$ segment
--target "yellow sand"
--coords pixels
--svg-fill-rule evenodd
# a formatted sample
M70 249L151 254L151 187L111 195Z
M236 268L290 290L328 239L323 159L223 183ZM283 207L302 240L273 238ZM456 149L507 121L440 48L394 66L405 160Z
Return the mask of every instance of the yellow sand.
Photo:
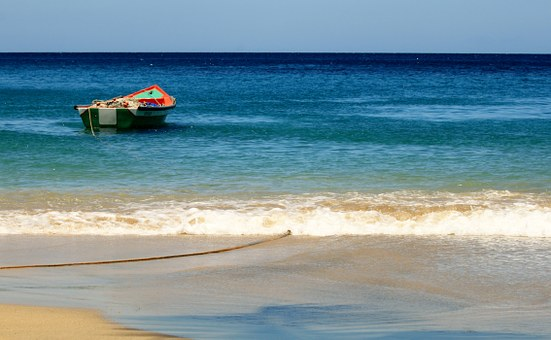
M165 339L170 337L152 333L129 329L110 322L94 311L79 309L58 308L11 305L0 305L0 339L115 339Z

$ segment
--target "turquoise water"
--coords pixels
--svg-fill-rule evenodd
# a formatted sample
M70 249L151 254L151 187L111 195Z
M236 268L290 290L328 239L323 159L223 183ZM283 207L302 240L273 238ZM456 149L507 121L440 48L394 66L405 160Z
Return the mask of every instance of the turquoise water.
M171 234L175 233L252 234L276 233L291 228L295 233L313 235L354 234L445 234L452 233L535 236L551 236L551 55L305 54L0 54L0 233ZM179 104L168 116L166 127L148 130L121 131L104 129L92 136L71 106L129 93L158 82ZM504 221L513 224L501 229Z

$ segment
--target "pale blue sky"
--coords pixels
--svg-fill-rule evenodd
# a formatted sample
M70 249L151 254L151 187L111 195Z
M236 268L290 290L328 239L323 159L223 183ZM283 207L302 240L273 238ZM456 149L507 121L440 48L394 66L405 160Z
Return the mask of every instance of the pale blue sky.
M310 52L457 52L551 53L551 0L228 0L91 0L87 1L69 0L16 0L0 6L0 52L41 51L102 51L241 52L275 51Z

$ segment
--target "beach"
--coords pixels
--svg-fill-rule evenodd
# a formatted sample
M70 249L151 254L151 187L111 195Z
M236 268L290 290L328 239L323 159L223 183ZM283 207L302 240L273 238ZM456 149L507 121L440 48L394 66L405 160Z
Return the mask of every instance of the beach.
M15 305L0 305L0 317L2 320L2 328L0 331L0 337L7 340L22 339L102 339L164 339L169 337L151 333L138 331L125 328L119 326L102 318L98 313L92 311L77 309L42 307L21 306Z
M551 333L547 320L551 317L550 261L551 247L546 239L454 237L347 236L318 238L289 236L278 240L226 253L159 261L95 266L6 270L1 272L0 300L11 303L92 309L125 327L190 338L260 337L275 338L280 336L329 338L333 337L455 335L540 337ZM238 237L187 236L177 237L3 236L0 240L4 264L52 263L138 257L218 249L264 239L260 236Z

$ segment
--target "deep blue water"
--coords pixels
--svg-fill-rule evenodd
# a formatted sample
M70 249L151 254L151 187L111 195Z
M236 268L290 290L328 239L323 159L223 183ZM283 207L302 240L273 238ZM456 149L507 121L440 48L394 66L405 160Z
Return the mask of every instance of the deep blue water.
M340 194L358 193L367 195L407 191L465 193L493 191L550 195L551 184L551 55L341 54L297 54L107 53L40 53L36 54L0 54L0 192L6 197L14 194L43 192L68 195L70 200L85 192L93 192L105 197L121 193L132 196L132 200L186 200L190 197L263 197L325 193ZM101 130L95 138L83 125L73 106L132 92L156 82L179 101L177 107L168 115L166 128L137 131ZM44 198L27 198L20 204L40 205Z

